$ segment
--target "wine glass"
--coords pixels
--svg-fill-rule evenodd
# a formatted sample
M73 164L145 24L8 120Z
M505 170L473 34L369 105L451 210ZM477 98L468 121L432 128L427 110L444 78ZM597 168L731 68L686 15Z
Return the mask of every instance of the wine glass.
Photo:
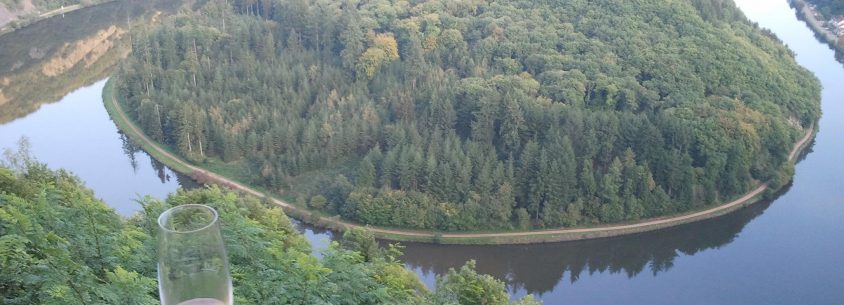
M212 208L198 204L188 204L171 208L162 213L158 220L160 234L158 238L158 276L161 305L233 305L233 292L227 257L220 229L218 212Z

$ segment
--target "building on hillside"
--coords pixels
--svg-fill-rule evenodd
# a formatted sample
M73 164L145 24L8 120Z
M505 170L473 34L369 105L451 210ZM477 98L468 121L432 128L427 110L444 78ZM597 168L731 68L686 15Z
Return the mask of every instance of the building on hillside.
M840 36L844 36L844 16L839 16L832 19L828 22L828 26L836 35Z
M844 27L844 16L837 16L829 21L828 23L830 27L834 29L838 29Z

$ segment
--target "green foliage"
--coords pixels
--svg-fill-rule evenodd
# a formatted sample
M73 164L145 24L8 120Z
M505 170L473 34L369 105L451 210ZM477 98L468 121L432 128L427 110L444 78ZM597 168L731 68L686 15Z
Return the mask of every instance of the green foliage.
M366 158L360 163L357 176L357 186L362 187L372 187L375 180L376 173L376 169L374 165L370 160Z
M358 74L364 76L368 79L372 79L383 63L384 63L388 60L388 56L386 52L382 49L378 48L370 48L362 54L356 66Z
M0 237L0 283L3 304L156 304L154 279L142 276L138 270L121 269L127 259L148 258L141 248L130 248L139 238L126 238L122 235L125 225L113 211L95 199L90 191L84 188L78 178L64 171L51 172L44 165L31 162L27 167L10 177L8 168L0 168L7 180L13 182L0 188ZM145 242L149 240L145 237L140 237Z
M16 172L0 165L0 304L120 304L137 305L158 304L156 278L156 252L157 216L169 207L198 202L209 204L219 211L225 242L231 265L236 304L444 304L450 298L432 296L418 278L397 259L402 253L396 245L381 250L370 232L353 230L346 233L341 247L335 243L318 259L312 255L310 246L279 208L270 208L252 197L244 197L216 188L177 192L163 202L146 196L140 200L144 210L128 220L120 219L112 209L96 199L77 177L63 171L52 171L32 160L25 168ZM475 290L476 284L503 301L508 299L503 283L464 268L457 279L441 278L447 285L442 295Z
M322 210L326 206L327 202L327 200L324 196L320 195L315 195L317 196L312 197L309 203L309 206L313 208L318 210Z
M475 305L479 304L488 305L496 305L519 304L523 305L540 304L534 300L532 296L527 297L514 303L510 303L509 297L504 291L504 284L488 275L477 274L475 270L475 261L470 261L458 270L450 269L447 275L437 279L437 289L434 297L440 304L459 305Z
M520 0L468 2L441 0L418 2L361 1L357 6L316 0L268 1L210 1L196 13L185 13L155 27L133 32L133 53L119 71L119 88L132 115L147 132L191 160L236 163L250 182L276 191L311 197L322 194L328 201L326 211L366 224L447 231L553 227L624 221L682 212L730 200L780 173L792 144L819 118L819 83L810 73L796 64L792 54L779 40L749 22L731 1L711 0L678 1L652 0L620 3L612 0L553 2ZM352 178L354 184L332 180L338 175Z
M341 244L343 248L360 253L365 260L369 261L379 256L379 252L380 250L372 232L362 229L351 229L344 232Z
M522 230L530 228L531 224L530 220L530 216L526 209L522 208L520 208L515 210L515 214L516 222L517 227Z

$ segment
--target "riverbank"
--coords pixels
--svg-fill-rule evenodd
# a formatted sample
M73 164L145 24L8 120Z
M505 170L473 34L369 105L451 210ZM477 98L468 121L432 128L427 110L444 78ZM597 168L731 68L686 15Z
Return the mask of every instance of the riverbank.
M103 89L103 100L109 114L120 130L158 161L165 164L175 171L194 177L200 176L209 181L234 190L238 190L266 200L284 209L288 215L311 224L342 231L352 228L365 228L373 232L378 238L387 240L425 242L448 244L522 244L582 240L611 237L652 231L720 216L757 202L769 187L767 183L761 184L747 194L731 202L702 210L671 216L643 220L633 223L609 225L585 228L568 228L515 232L444 233L408 230L366 226L341 220L337 217L323 217L303 207L297 206L258 190L188 162L180 158L172 151L150 140L126 114L116 96L113 80L109 80ZM814 128L810 128L795 145L789 155L789 162L794 162L815 134Z
M92 3L88 5L77 4L52 10L33 17L26 18L22 20L18 18L12 20L6 25L0 28L0 35L4 35L36 23L53 17L59 15L70 13L84 8L88 8L107 3L116 1L118 0L105 0ZM25 16L17 16L21 18Z
M840 38L824 26L823 27L824 20L818 20L813 11L804 0L789 0L790 5L796 10L798 19L809 25L809 26L819 39L827 44L839 53L844 53L844 38Z

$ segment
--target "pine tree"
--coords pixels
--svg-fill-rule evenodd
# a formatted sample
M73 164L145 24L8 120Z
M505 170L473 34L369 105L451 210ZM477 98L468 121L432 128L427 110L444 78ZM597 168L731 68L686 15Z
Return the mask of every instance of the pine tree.
M601 209L601 215L602 221L609 222L616 222L622 220L624 210L620 196L620 192L622 181L622 162L617 158L615 158L609 168L606 174L603 176L599 192L604 202Z
M356 183L357 187L372 187L375 181L375 177L376 173L375 171L375 167L372 162L368 158L364 158L360 163L357 176Z
M525 123L524 115L521 108L516 101L512 99L508 99L506 103L505 102L504 112L499 133L503 141L505 149L511 151L515 151L519 149L521 145L521 139Z

